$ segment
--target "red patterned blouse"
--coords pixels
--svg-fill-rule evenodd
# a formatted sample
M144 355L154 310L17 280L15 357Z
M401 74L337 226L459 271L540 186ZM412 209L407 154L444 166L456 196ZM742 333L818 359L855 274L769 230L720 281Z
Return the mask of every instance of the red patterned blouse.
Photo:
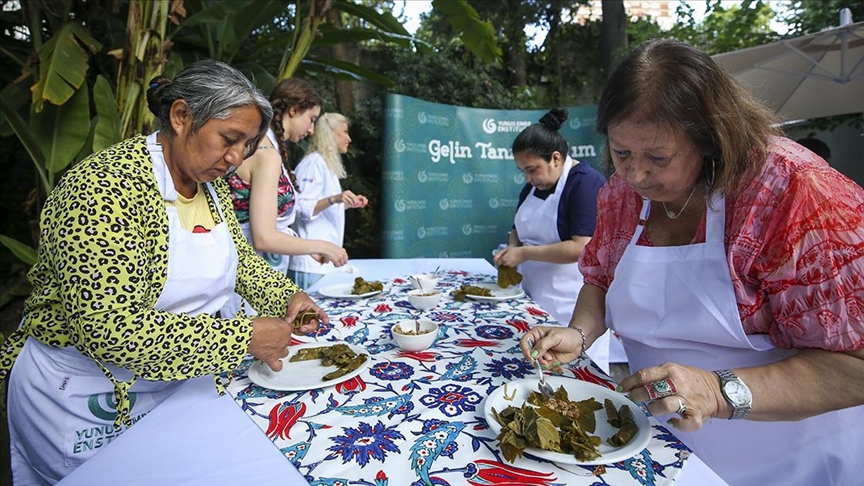
M836 351L855 350L864 348L864 189L832 168L823 160L789 139L777 137L771 141L767 162L759 175L749 180L740 198L726 198L725 242L732 281L744 330L748 334L767 333L776 346L784 348L818 348ZM613 175L598 196L598 221L594 236L584 251L580 266L585 282L608 290L616 267L635 229L642 204L640 196L620 177ZM705 220L704 215L692 244L705 241ZM651 246L650 238L645 230L636 244Z

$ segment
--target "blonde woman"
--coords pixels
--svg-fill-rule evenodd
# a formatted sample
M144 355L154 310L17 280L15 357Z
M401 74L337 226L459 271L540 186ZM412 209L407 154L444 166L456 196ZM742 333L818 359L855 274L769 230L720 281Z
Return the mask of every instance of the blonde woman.
M348 190L343 191L339 180L345 178L346 174L341 155L346 153L351 142L348 119L339 113L327 113L318 118L309 146L309 152L296 168L297 182L301 191L297 199L297 216L293 227L301 238L327 241L341 247L344 239L345 211L352 208L363 208L369 203L366 197ZM297 256L289 261L289 273L302 288L308 288L334 268L333 263L327 260L318 261L310 256Z

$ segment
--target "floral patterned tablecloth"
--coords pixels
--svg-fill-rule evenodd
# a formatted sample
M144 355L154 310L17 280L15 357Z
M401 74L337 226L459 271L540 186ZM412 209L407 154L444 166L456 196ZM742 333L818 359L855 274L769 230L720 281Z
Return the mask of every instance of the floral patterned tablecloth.
M411 285L404 277L384 281L385 292L368 299L328 299L312 295L329 314L331 323L319 335L318 340L343 340L366 347L372 360L368 368L356 377L332 387L302 392L273 391L253 384L246 375L251 357L234 374L228 390L237 402L312 485L344 485L397 486L408 485L583 485L671 484L680 472L691 451L655 419L651 417L652 437L648 447L632 459L602 466L567 466L567 471L550 462L523 456L512 464L505 461L483 413L482 400L504 383L534 375L534 368L522 357L518 340L530 326L555 322L527 297L501 302L454 301L450 295L459 285L492 281L493 276L443 270L437 286L445 295L440 304L422 316L440 324L439 337L434 346L423 352L401 352L390 335L393 324L418 315L406 298ZM565 374L614 389L613 380L587 360L579 360L565 368Z

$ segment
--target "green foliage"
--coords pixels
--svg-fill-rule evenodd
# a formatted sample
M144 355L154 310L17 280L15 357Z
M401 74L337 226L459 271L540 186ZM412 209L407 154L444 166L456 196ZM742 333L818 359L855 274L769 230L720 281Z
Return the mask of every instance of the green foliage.
M433 0L433 8L444 13L452 28L460 37L463 43L483 61L487 63L496 62L501 56L501 50L495 42L495 32L492 24L481 19L475 9L469 5L466 0Z
M88 53L82 48L82 44L89 48L92 53L101 49L102 45L91 36L88 30L76 22L71 22L64 25L60 31L43 44L38 51L40 63L39 79L32 90L34 111L42 112L44 100L56 105L62 105L78 91L84 82L89 60Z
M464 48L454 46L447 46L425 56L418 56L412 52L395 49L386 53L386 57L392 59L393 65L385 70L385 74L394 82L393 92L433 102L472 107L508 109L534 107L531 91L509 88L502 83L500 68L494 66L464 60Z
M744 0L739 4L732 5L727 8L720 0L707 0L706 5L706 14L701 25L695 22L693 8L683 3L677 7L678 20L675 26L667 32L659 34L664 37L670 37L678 39L700 48L712 55L764 44L775 40L780 36L771 30L770 23L776 14L768 2L760 0Z
M93 137L92 151L96 152L110 146L119 141L121 136L120 132L121 124L117 105L115 101L114 94L109 82L104 76L99 75L94 86L94 103L96 110L96 119Z
M795 36L818 32L822 29L839 26L839 13L842 8L849 8L852 14L853 23L864 21L864 1L860 0L792 0L786 13L782 19L789 27L788 35Z
M15 256L28 265L34 265L37 259L37 254L36 250L12 238L6 236L0 235L0 242L11 251Z

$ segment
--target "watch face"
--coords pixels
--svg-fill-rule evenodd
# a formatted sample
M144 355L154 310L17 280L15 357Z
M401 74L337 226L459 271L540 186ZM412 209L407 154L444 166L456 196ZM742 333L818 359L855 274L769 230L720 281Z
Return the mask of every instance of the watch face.
M729 400L736 406L743 406L748 404L751 399L750 391L742 384L736 381L729 381L724 384L724 391Z

